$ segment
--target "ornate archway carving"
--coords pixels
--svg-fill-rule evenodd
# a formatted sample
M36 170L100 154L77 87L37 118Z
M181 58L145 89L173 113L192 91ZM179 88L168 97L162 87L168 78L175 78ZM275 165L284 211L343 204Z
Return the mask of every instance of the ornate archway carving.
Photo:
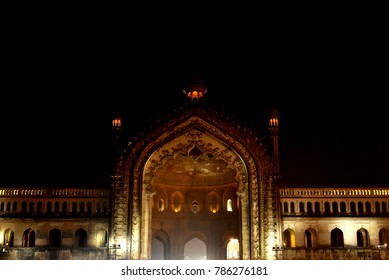
M124 159L121 171L124 177L124 182L129 182L129 194L128 199L131 208L127 209L129 216L128 257L132 259L148 258L150 256L145 251L151 239L150 226L151 216L149 202L154 193L153 182L157 173L163 166L166 161L174 159L178 154L195 156L208 155L227 163L227 167L235 171L235 179L238 184L237 193L241 201L242 237L242 243L243 259L259 259L263 257L264 253L263 247L267 244L265 239L269 236L267 225L271 223L271 217L268 217L268 201L269 181L268 177L269 167L269 159L259 139L255 136L238 126L234 126L211 115L196 114L177 118L168 125L163 126L144 138L141 142L135 144Z

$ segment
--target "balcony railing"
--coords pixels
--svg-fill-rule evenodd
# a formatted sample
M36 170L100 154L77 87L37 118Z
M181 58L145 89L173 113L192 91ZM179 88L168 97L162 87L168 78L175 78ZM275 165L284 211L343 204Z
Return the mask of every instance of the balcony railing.
M350 247L338 248L327 247L315 248L283 248L283 250L278 252L278 259L291 260L299 260L297 259L306 260L389 260L389 250L387 246L383 245L374 246L363 248Z

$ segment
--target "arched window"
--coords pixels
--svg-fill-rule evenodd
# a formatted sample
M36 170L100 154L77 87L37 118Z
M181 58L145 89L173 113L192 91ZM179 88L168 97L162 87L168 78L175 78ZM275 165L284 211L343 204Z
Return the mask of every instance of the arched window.
M306 230L304 234L305 240L305 247L308 248L315 248L317 245L317 234L315 230L311 228L310 228Z
M376 214L380 214L381 213L380 208L380 203L379 202L375 202L375 210Z
M362 228L358 230L356 234L357 236L357 246L360 247L369 247L370 242L369 241L369 234L367 230L363 228Z
M289 212L288 205L287 201L286 203L285 201L283 205L284 205L284 212Z
M227 260L237 260L240 258L239 255L239 240L234 238L229 241L227 245Z
M350 212L352 213L356 213L356 206L355 202L350 202Z
M22 210L21 208L22 213L26 213L27 211L27 202L23 201L22 204Z
M232 212L236 210L238 206L237 204L237 200L236 191L232 189L227 189L223 194L223 199L222 197L223 205L223 210L228 212ZM219 195L218 193L217 198L219 199ZM218 204L219 204L219 200L218 200Z
M343 232L338 228L336 228L331 231L331 246L334 247L344 247L344 243Z
M342 213L346 213L346 203L342 201L340 204L340 212Z
M364 213L364 211L363 202L358 202L358 213Z
M83 229L81 228L76 231L75 236L78 247L87 247L87 232Z
M371 213L372 212L371 207L371 203L369 202L365 202L365 205L366 213Z
M13 247L14 241L14 231L10 229L6 229L8 230L5 230L4 234L3 245L6 246Z
M313 213L313 211L312 202L308 202L307 205L307 212L309 213Z
M219 208L219 201L217 193L214 191L212 191L208 193L206 197L206 208L209 212L214 213L218 212Z
M29 229L25 230L23 234L22 247L34 247L35 245L35 233L30 227Z
M197 238L194 238L185 243L184 248L184 255L186 260L206 260L207 258L207 251L206 244L201 240Z
M159 199L158 206L158 211L164 211L164 207L165 209L164 205L164 201L161 197L161 199Z
M46 213L50 213L49 214L52 212L52 203L49 201L47 204L47 205Z
M76 202L72 202L72 212L73 214L77 213L77 203Z
M80 212L82 215L85 211L85 204L82 200L82 202L80 202Z
M232 204L232 200L230 199L228 199L227 202L227 210L228 212L232 212L233 210Z
M329 202L325 202L324 206L325 208L325 213L330 213L331 212L330 207L330 203Z
M152 242L151 259L154 260L164 260L165 258L165 247L163 242L158 238L153 238Z
M65 215L67 212L67 203L65 202L63 202L62 207L62 211Z
M199 210L199 206L197 202L198 201L193 201L192 204L192 211L193 213L197 213Z
M300 202L299 205L299 211L302 213L306 212L305 211L305 206L303 202Z
M380 245L385 245L385 243L388 247L389 245L389 231L385 228L383 228L379 230L379 241Z
M321 212L320 207L320 203L319 202L315 202L314 206L315 204L315 212L316 214L320 214Z
M96 203L96 213L100 213L102 211L101 208L101 203L102 202L98 201Z
M104 201L103 204L103 212L105 213L109 213L109 208L108 210L107 202Z
M387 214L387 207L386 202L382 202L382 213Z
M56 213L59 213L60 209L60 205L58 201L56 201L54 205L54 210L55 208L54 212Z
M35 211L35 203L34 202L30 202L29 207L29 213L34 213Z
M332 209L333 213L338 213L339 212L338 209L338 204L335 200L332 204Z
M61 233L59 229L51 229L49 233L49 246L52 247L61 247Z
M88 215L92 215L92 204L93 203L89 202L87 204L87 213Z
M156 232L152 241L151 247L151 259L154 260L169 260L170 258L170 253L169 238L168 234L164 231L160 229Z
M37 204L37 212L42 212L43 206L41 201L40 200Z
M290 205L292 214L293 213L295 212L295 207L294 202L291 202Z
M172 207L174 212L181 212L183 210L183 206L184 202L183 196L180 192L176 191L178 192L174 192L172 196Z
M12 212L17 212L17 202L15 202L17 201L13 202L12 207Z
M96 247L106 247L108 244L108 235L106 230L102 229L99 229L96 236Z
M283 234L284 246L287 248L292 248L296 247L295 236L295 232L291 229L289 228L285 230Z

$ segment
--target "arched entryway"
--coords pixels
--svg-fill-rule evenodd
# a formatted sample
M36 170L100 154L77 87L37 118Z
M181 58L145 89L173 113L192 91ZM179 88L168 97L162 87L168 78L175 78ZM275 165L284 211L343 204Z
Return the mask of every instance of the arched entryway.
M22 246L25 247L34 247L35 245L35 231L34 231L30 228L26 229L23 234Z
M358 230L356 234L357 240L357 246L360 247L365 247L363 248L369 247L370 243L370 240L369 233L366 229L362 228Z
M260 259L272 254L271 247L275 241L265 242L269 235L261 231L260 227L265 221L275 225L276 216L268 212L260 213L261 203L267 203L264 192L274 189L269 180L270 163L265 151L257 141L249 135L242 142L242 130L226 125L226 129L221 130L219 126L214 126L212 115L207 114L177 120L176 125L144 138L145 142L135 145L124 161L122 177L118 176L115 184L116 192L114 204L122 205L119 193L127 194L121 187L129 182L129 226L124 229L129 229L128 242L128 258L133 259L152 259L152 245L156 231L163 230L169 235L170 259L184 259L184 237L193 232L201 232L207 237L207 259L226 259L226 244L225 233L229 232L232 236L236 236L239 242L241 259ZM128 211L121 206L114 209L114 219L112 228L123 228L120 217ZM272 238L278 230L272 227L266 231L273 231ZM265 249L263 244L268 244Z
M331 246L334 247L344 247L344 242L343 231L338 228L334 228L331 232Z
M206 260L207 258L207 248L205 243L201 240L197 238L194 238L185 243L184 248L184 259L187 260Z
M151 246L151 259L156 260L169 260L170 258L170 245L169 238L168 234L164 231L162 230L158 230L154 235Z
M304 235L305 247L308 248L316 248L317 246L317 234L315 230L311 228L309 228L305 231Z
M296 241L295 232L291 229L289 228L285 230L283 236L284 247L289 248L295 248L296 246Z
M163 242L157 238L154 238L152 241L152 246L151 251L152 249L151 258L153 260L165 260L165 246Z
M244 163L237 154L232 151L223 143L196 129L191 129L187 133L168 143L160 151L165 153L157 153L148 159L144 171L145 184L143 189L145 196L143 207L147 205L152 209L144 209L143 213L145 218L144 222L149 224L152 236L158 236L157 231L164 231L169 237L170 259L204 258L211 259L226 259L224 237L227 232L235 236L240 236L240 218L242 207L237 194L242 182L238 180L247 176ZM200 255L187 255L184 251L189 249L192 243L182 243L184 237L192 234L194 232L200 232L204 237L198 240L213 240L205 247L207 253ZM161 244L152 238L151 245L152 249L150 257L153 258L153 249ZM245 205L244 211L248 211L248 205ZM202 141L198 141L200 133ZM144 232L146 238L150 234ZM147 197L148 191L152 196ZM167 245L161 240L165 248ZM149 182L146 178L152 178ZM187 141L194 138L195 140ZM144 258L148 258L145 254Z

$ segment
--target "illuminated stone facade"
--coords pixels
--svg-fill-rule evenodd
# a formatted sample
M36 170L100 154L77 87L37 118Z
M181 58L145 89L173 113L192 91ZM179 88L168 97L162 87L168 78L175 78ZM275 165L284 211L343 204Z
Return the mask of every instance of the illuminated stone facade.
M356 259L389 259L387 247L389 243L388 221L389 215L389 187L367 187L322 187L300 188L283 186L280 190L280 205L282 210L283 238L283 257L289 259L297 258L306 259L329 259L333 258Z
M107 249L109 225L111 193L110 189L74 188L48 189L42 188L0 188L0 230L1 258L14 259L107 259L108 255Z
M269 124L270 135L262 135L241 122L239 118L226 115L199 102L180 109L153 123L130 139L123 139L121 135L121 120L113 122L114 138L118 156L112 178L112 185L104 189L94 188L33 189L6 187L0 188L0 234L1 258L8 259L231 259L388 259L389 225L389 186L343 187L296 187L279 184L278 139L278 118L275 110L271 113ZM193 244L202 250L199 254L190 249ZM193 93L187 96L201 96Z

